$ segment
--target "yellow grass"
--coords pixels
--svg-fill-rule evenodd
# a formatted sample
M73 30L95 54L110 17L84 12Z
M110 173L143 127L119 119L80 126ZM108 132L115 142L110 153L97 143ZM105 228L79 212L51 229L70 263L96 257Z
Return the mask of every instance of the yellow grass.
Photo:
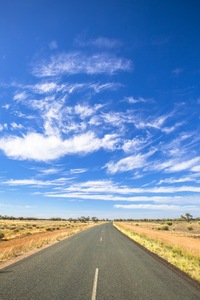
M152 252L163 258L183 271L189 275L200 282L200 225L196 222L189 224L182 222L173 223L172 226L168 226L168 231L162 230L166 224L137 222L138 223L119 222L115 222L115 227L134 240ZM187 228L189 225L193 227L193 234Z
M72 223L65 221L56 221L40 220L36 221L4 220L0 220L0 232L4 234L4 237L0 241L0 262L6 261L35 249L41 248L48 244L52 244L65 238L80 231L88 228L95 225L95 224L91 222L87 223Z

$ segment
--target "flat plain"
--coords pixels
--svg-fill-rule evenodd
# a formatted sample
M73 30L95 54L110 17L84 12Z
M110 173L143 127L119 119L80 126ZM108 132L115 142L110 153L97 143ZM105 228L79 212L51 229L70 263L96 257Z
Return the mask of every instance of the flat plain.
M0 271L1 282L0 295L0 299L5 300L36 300L40 299L45 300L67 300L100 300L114 299L117 300L153 300L157 299L168 300L200 300L200 292L199 285L188 279L180 272L170 267L161 260L139 246L113 227L112 223L107 223L84 230L47 248L13 264L6 267Z
M93 222L87 222L85 223L79 222L59 221L51 220L0 220L0 263L14 258L29 252L35 250L39 249L47 245L50 245L90 227L94 226L96 224Z

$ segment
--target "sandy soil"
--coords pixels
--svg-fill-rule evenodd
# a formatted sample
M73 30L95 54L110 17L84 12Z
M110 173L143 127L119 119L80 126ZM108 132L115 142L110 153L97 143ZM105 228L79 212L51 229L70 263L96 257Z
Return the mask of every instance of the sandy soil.
M145 234L147 237L152 238L169 245L172 246L176 246L183 249L188 252L193 254L197 256L200 256L200 234L198 233L189 234L189 233L179 229L179 231L158 231L154 229L148 228L148 226L152 228L152 224L149 224L145 226L145 224L137 226L134 224L127 223L123 222L119 223L117 223L125 229L127 229L140 234Z

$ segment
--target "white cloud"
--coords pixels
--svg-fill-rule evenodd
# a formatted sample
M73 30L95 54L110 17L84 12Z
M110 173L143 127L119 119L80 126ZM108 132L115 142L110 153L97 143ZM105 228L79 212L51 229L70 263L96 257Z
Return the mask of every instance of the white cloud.
M179 122L174 125L170 127L166 127L162 128L162 132L167 133L165 134L169 134L174 131L181 126L184 125L185 122Z
M130 97L126 97L125 99L128 103L132 104L139 103L145 103L149 100L142 98L144 97L135 98L131 96Z
M10 104L6 104L1 107L7 110L10 108Z
M129 156L118 161L119 162L114 162L112 161L106 164L106 165L108 172L108 173L113 174L120 172L124 172L129 171L135 169L142 168L147 165L147 161L146 159L154 153L153 151L146 154L140 154Z
M196 206L191 206L193 205L187 206L169 205L160 205L150 204L146 204L122 205L117 205L119 204L113 206L116 208L125 209L136 209L153 210L164 210L171 211L169 210L182 211L195 211L199 208Z
M85 47L92 46L96 47L101 48L111 49L120 47L123 44L119 41L121 40L114 39L110 39L105 37L100 37L96 39L91 39L87 40L80 37L79 37L75 39L76 44L81 47Z
M80 115L80 119L81 118L83 119L90 116L94 113L94 109L91 107L84 105L76 104L78 105L75 105L74 109L76 114Z
M42 181L44 180L39 180L32 178L34 179L12 179L0 182L0 184L11 186L33 186L37 187L54 186L63 186L69 180L71 179L67 178L60 178L53 180L48 180Z
M2 184L3 184L11 186L24 186L28 185L41 186L47 186L52 185L52 182L50 181L44 181L32 179L9 179L11 180L3 181Z
M78 168L80 169L72 169L68 172L71 174L79 174L87 172L88 169L82 168Z
M176 76L178 76L185 71L184 70L183 68L176 68L172 70L172 74Z
M135 169L144 167L146 161L144 156L143 156L139 154L135 156L130 156L122 159L117 162L114 162L112 161L106 164L106 165L108 172L108 173L113 174L120 172L124 172L129 171Z
M95 40L91 41L91 45L93 45L100 48L107 48L111 49L114 48L121 46L121 42L119 40L113 39L109 39L104 37L100 37Z
M57 90L62 89L62 88L58 86L55 82L44 82L46 83L37 84L33 86L33 90L41 94L52 92Z
M3 123L5 124L0 124L0 132L7 129L8 127L7 123Z
M56 174L60 172L62 170L58 168L50 168L48 169L40 169L39 172L43 175L47 175L47 176L52 174Z
M123 85L119 83L109 82L107 83L103 83L101 84L97 83L93 83L88 86L91 88L93 88L96 93L98 93L105 90L116 90Z
M96 54L89 56L84 56L78 52L73 52L71 53L66 53L51 57L50 62L44 62L38 65L33 68L33 74L38 77L59 76L65 74L75 74L84 73L92 75L95 74L100 74L104 73L107 74L112 75L118 71L127 71L131 70L131 61L113 56L109 54Z
M149 128L162 129L162 127L166 121L170 116L171 115L162 115L164 116L160 116L149 122L150 121L143 122L145 121L141 121L138 123L134 125L139 129Z
M169 178L162 180L161 179L158 183L158 185L165 183L170 184L178 183L187 182L195 181L196 183L196 179L191 177L183 177L179 178Z
M15 94L13 99L16 101L21 101L25 100L28 96L26 93L27 92L19 92L21 93L17 93Z
M190 169L191 167L195 167L195 164L200 162L200 157L195 157L197 158L189 159L191 160L181 162L173 165L166 169L167 172L177 172Z
M155 187L151 189L146 190L146 192L153 193L172 193L189 192L200 193L200 187L198 186L183 186L177 187L171 186L169 187Z
M195 165L197 166L193 166L191 169L191 171L196 172L200 172L200 165Z
M134 138L134 139L126 141L124 141L124 143L122 147L123 151L127 153L134 152L140 149L145 145L147 141L143 138Z
M21 124L18 124L14 122L13 122L9 125L11 126L11 130L15 130L22 129L25 127Z
M92 132L89 132L84 134L78 135L65 140L63 140L59 137L55 136L45 136L41 134L35 133L30 133L22 137L12 136L0 139L0 148L5 154L7 156L13 159L25 160L29 159L39 161L47 161L54 160L66 155L75 154L84 154L91 153L100 149L100 148L109 149L115 146L115 138L111 135L107 135L100 139Z
M49 47L52 51L53 50L58 48L58 45L56 41L54 40L53 40L49 43Z

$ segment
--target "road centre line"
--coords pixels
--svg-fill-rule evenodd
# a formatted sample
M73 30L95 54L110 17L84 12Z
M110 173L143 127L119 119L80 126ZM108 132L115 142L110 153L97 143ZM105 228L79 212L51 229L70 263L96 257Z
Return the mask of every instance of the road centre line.
M102 242L102 236L100 239L100 242Z
M93 285L92 297L91 300L96 300L97 285L98 279L98 274L99 270L100 269L96 268L95 273Z

